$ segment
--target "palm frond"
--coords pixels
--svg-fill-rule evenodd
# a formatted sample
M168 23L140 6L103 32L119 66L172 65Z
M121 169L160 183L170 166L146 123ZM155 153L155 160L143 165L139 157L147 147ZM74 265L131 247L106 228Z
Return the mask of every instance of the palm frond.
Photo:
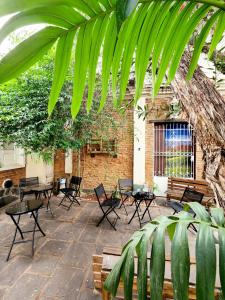
M135 102L140 98L144 84L146 72L151 60L154 96L156 95L166 75L168 84L173 80L184 51L194 33L198 32L188 75L190 79L196 67L203 46L210 32L214 30L209 56L212 54L223 35L225 27L225 3L221 0L207 0L191 1L175 0L171 1L161 0L95 0L91 1L85 0L10 0L2 0L0 4L0 16L14 14L0 31L0 43L11 33L19 28L33 24L46 24L50 26L29 37L10 52L0 61L0 83L3 83L19 75L35 63L57 42L55 58L55 67L52 90L49 105L49 114L53 110L59 96L71 59L75 60L73 97L71 109L74 119L79 111L83 97L84 87L88 83L88 92L87 111L91 108L95 88L96 74L101 60L102 84L102 95L99 110L103 108L112 82L112 92L115 105L120 106L125 96L131 68L135 62L136 85Z
M162 299L165 267L165 238L167 230L173 229L171 244L171 275L173 287L174 299L179 300L189 299L188 295L189 291L190 260L188 238L188 227L192 224L198 224L198 229L196 245L196 294L198 300L207 300L214 299L214 294L216 274L217 267L216 262L217 257L216 250L216 243L219 242L219 269L221 284L221 293L225 296L224 282L225 266L224 262L225 248L225 223L223 210L219 208L212 208L209 213L204 207L197 203L190 203L184 208L188 211L192 209L196 215L195 219L190 213L184 211L174 216L158 218L152 221L135 234L124 248L120 261L111 272L106 281L104 288L110 292L115 297L120 279L122 279L124 284L124 294L129 296L128 300L132 294L132 285L133 279L129 277L133 276L133 271L134 255L136 252L138 268L137 272L138 284L138 299L146 299L149 289L146 270L148 248L152 246L151 256L150 283L151 299ZM214 238L213 230L218 231L219 241ZM128 272L132 270L131 276L124 276L124 272ZM113 283L117 282L117 288ZM120 267L120 272L117 271Z

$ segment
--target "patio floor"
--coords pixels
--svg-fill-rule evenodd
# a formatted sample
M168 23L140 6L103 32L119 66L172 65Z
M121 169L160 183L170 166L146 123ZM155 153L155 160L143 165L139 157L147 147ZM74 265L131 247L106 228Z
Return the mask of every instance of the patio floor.
M91 263L93 254L101 254L104 246L116 246L120 247L125 244L133 232L139 228L136 217L129 226L127 223L132 214L134 207L128 207L130 216L126 217L123 208L119 211L121 218L117 223L117 231L113 230L108 223L104 222L98 227L96 227L97 220L101 217L101 212L98 206L97 202L92 202L85 200L81 200L81 206L75 205L68 212L62 207L58 207L59 198L52 198L51 203L55 217L53 219L50 214L43 209L40 212L40 224L47 237L42 237L38 232L36 235L36 248L34 258L31 257L31 243L15 245L12 252L9 262L5 261L15 228L10 218L6 216L3 208L0 213L0 299L9 300L28 300L33 299L44 300L63 299L68 300L72 299L85 300L102 299L93 289L92 274L92 268ZM151 214L153 218L160 215L166 215L171 214L171 209L164 206L151 206ZM31 220L28 215L24 215L21 220L23 228L28 227Z

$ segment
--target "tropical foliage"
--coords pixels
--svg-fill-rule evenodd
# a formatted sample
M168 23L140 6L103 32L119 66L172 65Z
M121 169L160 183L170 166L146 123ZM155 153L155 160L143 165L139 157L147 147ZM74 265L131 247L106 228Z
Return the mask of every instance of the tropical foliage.
M88 83L88 90L87 111L91 110L96 82L96 75L98 63L101 56L102 88L99 109L103 108L107 98L110 77L112 73L112 92L115 105L120 105L124 98L131 67L135 58L136 91L135 102L139 99L143 86L146 71L148 67L150 57L153 78L154 94L158 91L166 72L168 83L173 79L186 46L197 28L197 34L194 50L187 78L191 78L197 64L199 56L209 32L213 28L214 32L209 53L211 55L222 36L225 28L225 4L223 0L206 0L190 1L177 0L171 1L159 0L95 0L91 1L85 0L10 0L0 0L0 16L14 14L0 31L0 42L4 40L10 33L21 27L38 23L44 23L49 25L25 40L3 58L0 63L0 84L17 76L35 63L57 42L54 75L48 110L52 112L58 99L65 80L71 58L75 57L75 63L73 81L72 116L76 117L80 110L87 79ZM75 42L75 53L72 49Z
M77 150L83 147L90 139L99 137L108 139L110 135L116 136L116 130L120 124L119 119L116 121L113 114L112 106L109 103L99 115L97 113L99 102L99 86L94 95L93 105L89 114L87 114L84 103L75 121L72 120L70 112L72 83L69 76L68 76L61 92L60 97L53 114L49 117L47 112L48 100L52 82L52 75L54 63L51 56L45 56L40 63L16 79L2 86L0 93L0 141L7 144L13 143L22 148L27 152L34 152L39 154L45 159L50 158L56 149L65 150L71 149Z
M151 300L158 300L162 299L164 277L165 275L165 237L167 232L171 240L171 272L174 296L174 300L189 300L188 293L190 270L190 259L188 237L188 229L191 223L198 227L196 243L196 294L198 300L210 300L214 299L214 292L217 268L218 265L221 285L221 292L225 297L225 221L223 208L212 208L209 213L204 207L195 202L187 204L184 211L174 216L167 217L163 216L155 219L133 235L129 242L125 246L121 257L108 277L106 282L105 287L115 297L120 279L124 282L124 294L126 300L132 300L132 289L134 277L134 256L137 255L137 276L138 300L146 300L149 288L146 274L150 274L151 296ZM149 244L151 249L151 263L149 267L147 263L148 250ZM190 208L195 212L196 216L195 218L188 212ZM217 246L218 247L219 259L217 256ZM217 259L219 260L217 265Z

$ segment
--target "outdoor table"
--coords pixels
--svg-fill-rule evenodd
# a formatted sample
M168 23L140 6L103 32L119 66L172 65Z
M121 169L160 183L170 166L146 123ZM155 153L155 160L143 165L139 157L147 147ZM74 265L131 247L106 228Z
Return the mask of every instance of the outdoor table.
M34 254L34 244L35 232L40 231L44 237L45 235L38 222L38 212L41 207L42 207L43 203L41 200L37 199L33 199L31 200L26 200L22 202L16 203L10 206L6 209L5 213L10 216L12 220L16 227L15 232L11 246L6 260L8 261L9 260L12 249L15 244L30 242L32 242L32 257ZM30 213L34 220L34 225L32 230L22 231L21 227L19 225L20 220L21 216ZM30 240L24 240L24 233L32 233L32 239ZM22 240L16 240L17 232L19 231ZM35 228L37 227L38 229Z
M39 184L35 185L29 186L22 188L22 191L29 192L33 192L35 195L36 199L41 200L47 200L46 208L48 212L49 210L50 212L53 217L52 209L51 211L50 201L52 194L53 189L53 185L51 184Z
M132 195L133 199L134 197L135 209L135 210L131 218L128 223L129 224L132 222L133 218L137 215L139 221L140 227L141 229L142 224L143 224L147 222L142 222L146 213L148 213L149 218L151 221L151 214L150 216L149 208L152 202L155 198L155 195L151 192L147 192L144 191L140 192L133 192ZM140 211L140 206L142 202L144 202L146 206L146 207L143 214L141 216Z

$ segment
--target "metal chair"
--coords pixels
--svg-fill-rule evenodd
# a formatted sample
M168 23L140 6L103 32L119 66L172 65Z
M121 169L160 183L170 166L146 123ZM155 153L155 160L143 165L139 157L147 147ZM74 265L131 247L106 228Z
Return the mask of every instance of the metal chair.
M169 200L168 205L174 210L173 215L183 210L184 205L183 202L197 202L201 204L202 200L204 196L204 194L197 191L189 188L185 188L185 190L181 199L180 202L174 201L170 201ZM194 211L190 210L191 213L194 213L192 212Z
M27 187L37 185L39 184L39 178L37 177L30 177L28 178L23 178L19 180L20 197L20 200L23 201L25 195L29 195L33 194L35 195L34 191L29 190L27 191L24 189Z
M118 185L120 193L121 198L121 202L120 209L123 205L124 207L126 212L125 204L124 203L132 196L133 190L133 180L131 179L119 179L118 181ZM133 201L131 205L133 205L134 201Z
M116 232L116 228L115 226L118 219L121 219L115 210L120 204L120 199L111 197L109 199L105 191L103 184L100 184L99 186L94 189L100 208L103 214L102 218L101 218L96 226L98 227L102 222L105 218L113 228ZM113 224L108 217L111 213L114 213L116 216L115 222Z
M67 208L68 211L74 203L80 204L77 198L81 197L80 196L80 187L82 179L82 177L72 176L71 180L70 181L69 187L64 188L60 189L60 193L61 191L64 195L64 196L59 204L59 206L61 205ZM66 201L71 203L68 205L64 204L65 200Z

